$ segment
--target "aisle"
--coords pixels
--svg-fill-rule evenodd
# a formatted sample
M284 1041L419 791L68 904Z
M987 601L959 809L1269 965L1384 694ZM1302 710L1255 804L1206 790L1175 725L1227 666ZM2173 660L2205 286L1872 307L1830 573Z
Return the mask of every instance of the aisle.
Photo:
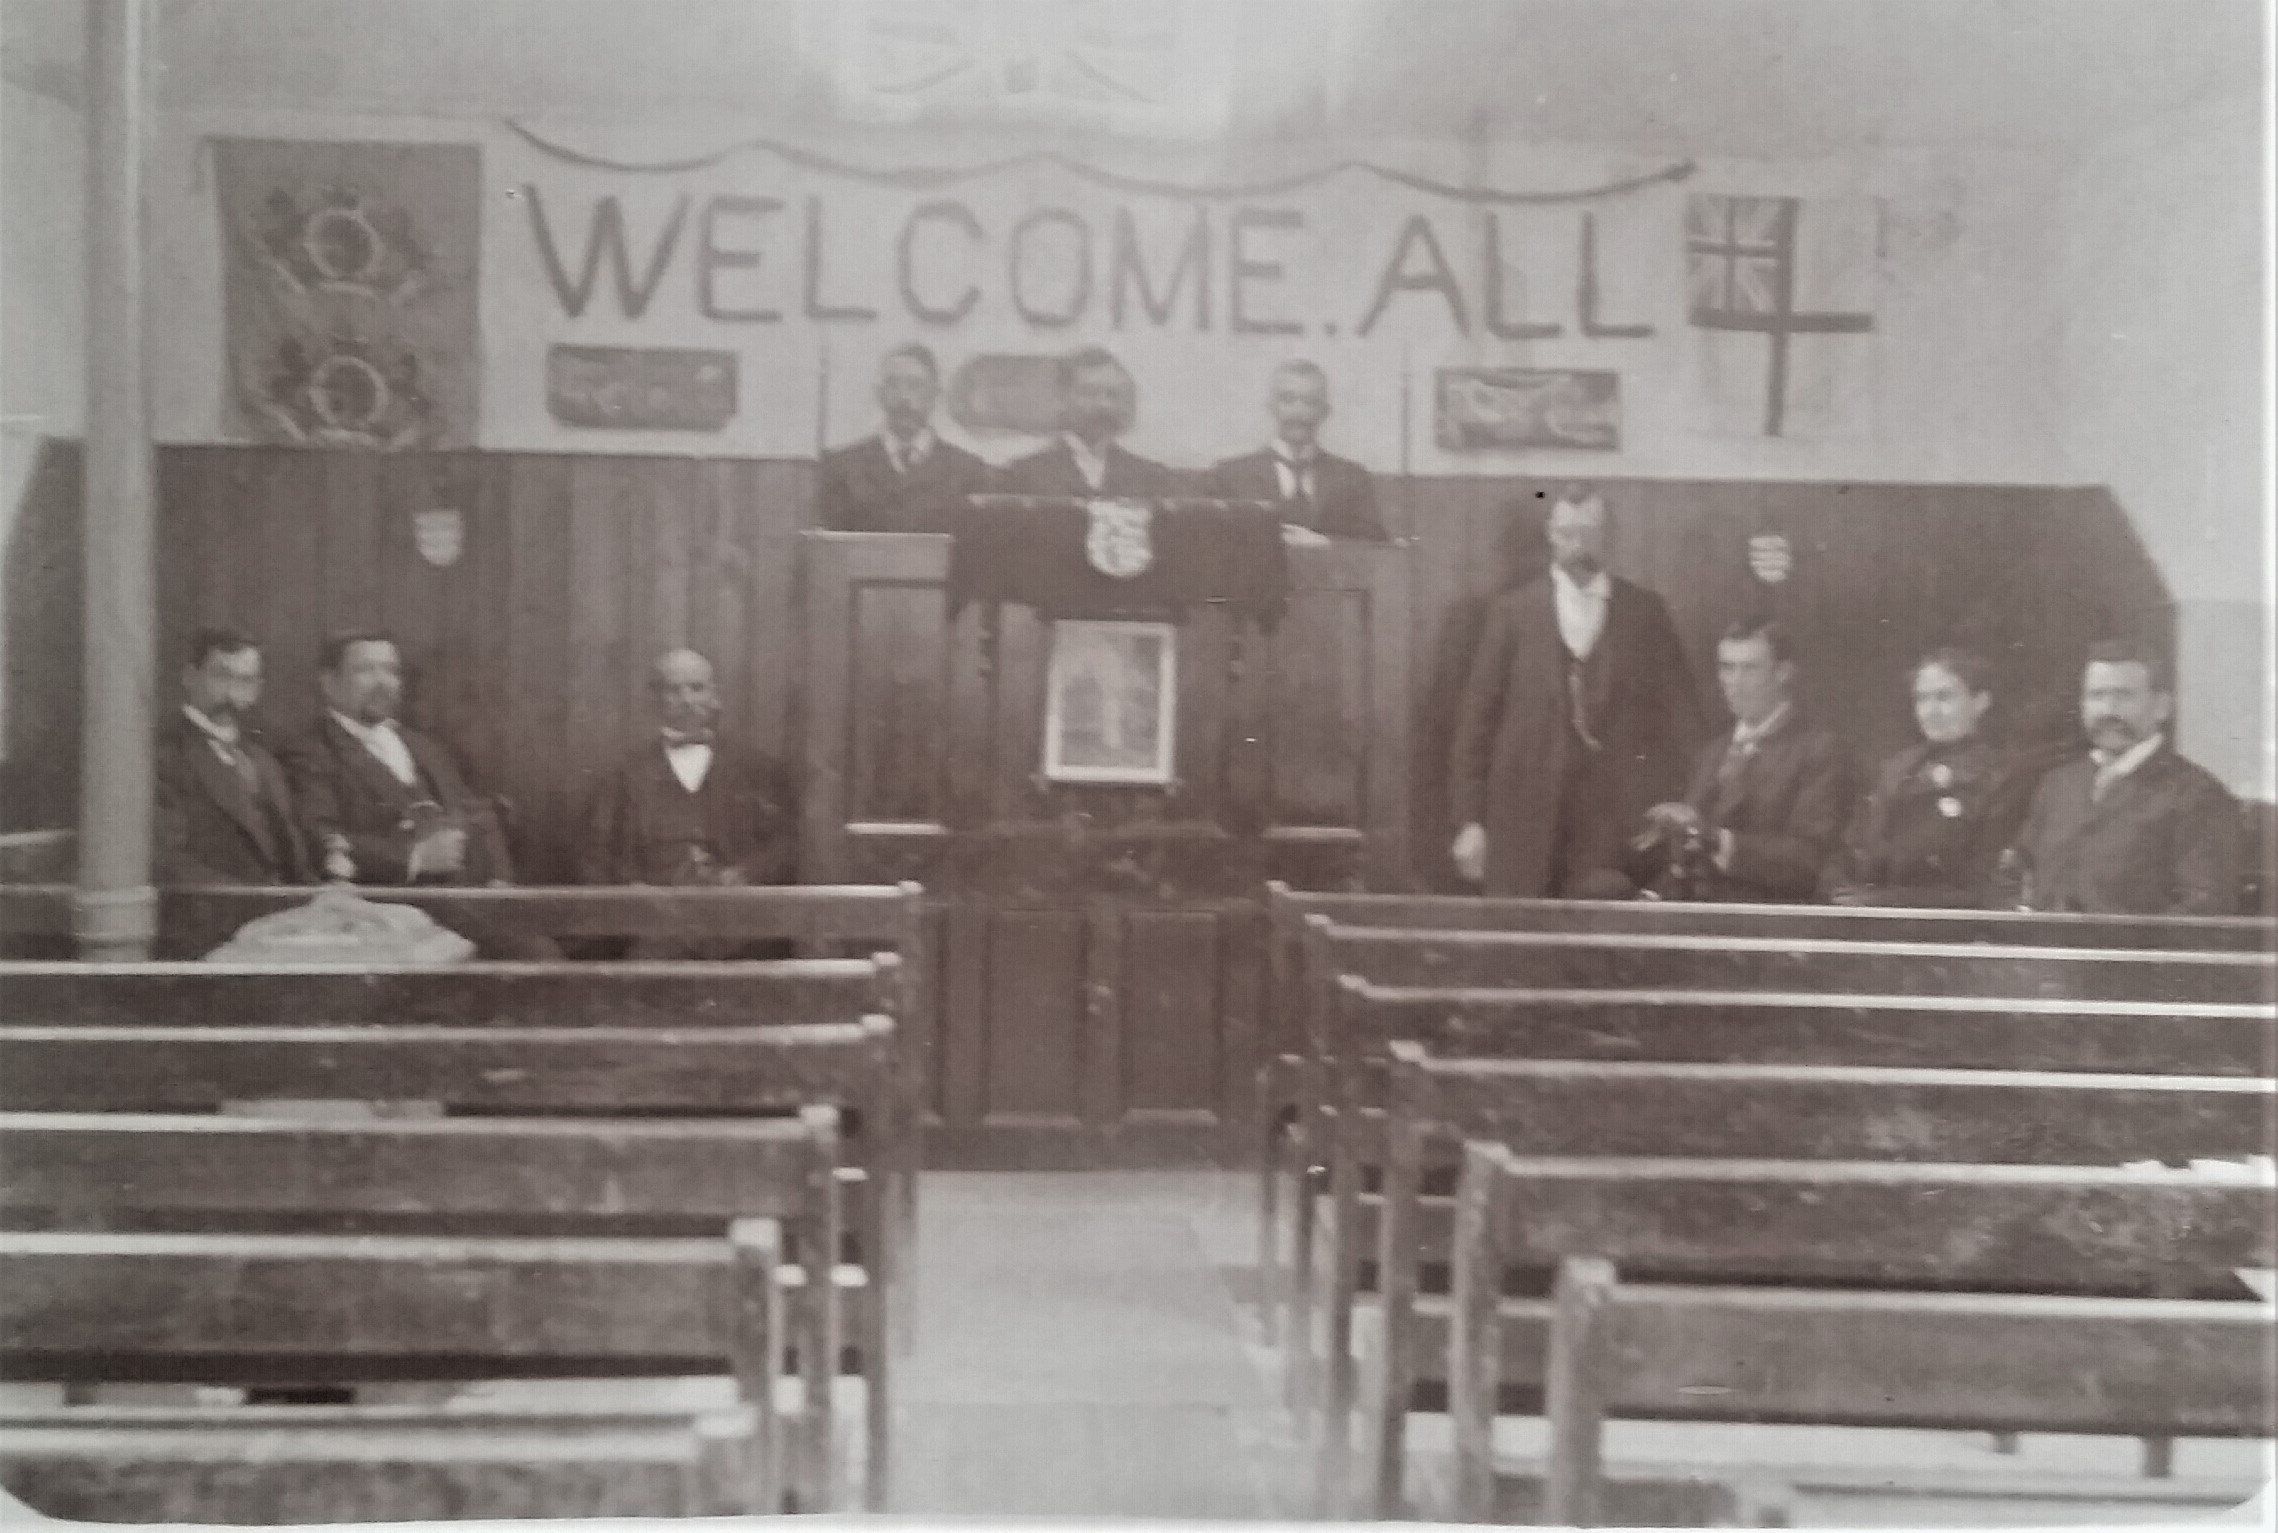
M895 1511L922 1514L1265 1518L1299 1514L1307 1469L1292 1448L1251 1312L1235 1303L1254 1236L1254 1179L1221 1172L929 1173L924 1180L918 1269L921 1273L917 1344L895 1380L898 1426Z

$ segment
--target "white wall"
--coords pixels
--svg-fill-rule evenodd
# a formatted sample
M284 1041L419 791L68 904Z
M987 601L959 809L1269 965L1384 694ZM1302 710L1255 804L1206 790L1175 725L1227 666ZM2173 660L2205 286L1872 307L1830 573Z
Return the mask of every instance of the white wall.
M208 137L439 139L481 144L485 156L480 293L484 376L479 445L514 450L809 456L821 432L835 442L870 430L869 373L876 355L913 334L932 342L950 367L979 351L1058 352L1085 340L1114 344L1139 374L1143 404L1134 447L1189 465L1253 445L1264 434L1263 379L1278 358L1303 351L1328 365L1340 404L1331 444L1383 470L1849 480L2051 482L2062 464L2055 376L2063 326L2050 283L2062 163L2056 155L1938 150L1786 163L1704 161L1689 181L1594 205L1606 320L1651 322L1649 340L1585 339L1575 332L1579 206L1501 210L1508 317L1563 322L1562 339L1524 342L1482 335L1484 214L1355 175L1312 191L1211 203L1215 320L1112 327L1106 318L1107 252L1118 209L1131 209L1155 280L1166 277L1194 209L1179 201L1100 191L1046 168L930 192L863 187L751 151L686 175L647 176L572 166L543 156L493 122L184 113L167 126L155 191L153 278L169 320L156 339L154 401L163 440L216 441L227 431L220 234ZM1877 334L1824 341L1866 359L1874 403L1837 436L1808 440L1736 436L1707 429L1689 407L1683 210L1694 191L1882 199ZM694 300L695 210L652 306L636 321L617 313L607 279L582 317L565 315L538 255L523 185L534 185L571 260L581 254L594 198L617 196L644 256L679 196L772 195L786 204L760 234L739 226L727 238L767 242L762 268L732 275L738 303L782 309L783 323L739 324L704 318ZM575 431L549 419L541 379L551 342L732 349L741 359L742 409L720 433ZM1620 452L1446 453L1433 442L1432 370L1448 364L1610 369L1622 374ZM1351 157L1475 185L1539 190L1594 185L1669 162L1585 148L1381 140L1148 154L1116 168L1173 181L1240 180ZM1094 230L1095 293L1083 320L1059 329L1023 325L1007 302L1007 237L1023 213L1045 205L1071 208ZM902 310L894 261L909 210L936 195L964 199L988 231L977 245L932 228L926 281L941 293L975 282L984 295L968 321L928 330ZM1301 210L1305 229L1256 242L1288 274L1256 286L1264 313L1303 323L1298 336L1228 334L1228 219L1243 202ZM1470 335L1459 334L1434 295L1400 295L1367 340L1355 334L1407 218L1429 216L1468 302ZM1061 145L1036 137L837 131L814 147L874 167L967 163ZM544 124L551 137L589 153L633 160L735 144L748 124ZM877 320L820 324L799 314L804 203L812 194L828 206L826 301L876 306ZM1031 445L1013 440L973 444L1000 460ZM829 351L828 417L817 407L824 352ZM1410 431L1399 437L1405 374ZM1113 148L1069 152L1115 161Z
M83 337L83 132L81 115L68 104L8 79L0 79L0 265L0 549L6 549L42 437L79 437L84 405ZM7 715L7 671L0 663L0 740ZM0 634L6 633L5 590L0 588Z
M2278 784L2272 737L2270 646L2272 534L2264 449L2272 418L2266 383L2269 168L2263 163L2261 105L2243 100L2216 103L2103 142L2073 165L2064 185L2064 423L2067 472L2076 481L2110 486L2180 603L2181 746L2238 791L2268 798Z

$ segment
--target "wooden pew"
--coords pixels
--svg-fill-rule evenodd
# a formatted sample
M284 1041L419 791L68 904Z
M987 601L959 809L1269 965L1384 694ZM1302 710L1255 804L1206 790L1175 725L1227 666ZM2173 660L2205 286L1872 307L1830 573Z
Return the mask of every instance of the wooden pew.
M1843 940L1945 944L1969 942L2008 946L2215 952L2269 955L2278 945L2278 924L2266 918L2067 916L2022 913L1658 902L1587 902L1299 892L1277 882L1267 884L1269 1007L1279 1048L1259 1070L1261 1269L1274 1272L1283 1183L1293 1174L1296 1147L1287 1132L1319 1085L1315 1014L1336 972L1363 967L1355 954L1341 954L1325 967L1321 959L1338 945L1324 934L1361 927L1373 934L1465 930L1569 935L1681 935L1770 939L1782 944ZM1454 978L1443 971L1418 982L1443 987ZM1512 983L1520 976L1514 970L1493 982ZM1389 972L1369 971L1368 978L1390 980Z
M891 1011L902 1028L904 1091L899 1108L910 1120L903 1130L915 1156L925 1087L938 1043L934 989L938 978L940 914L927 905L922 885L907 881L897 885L813 885L728 888L529 886L506 888L357 888L359 897L420 907L446 927L512 938L689 938L746 941L786 940L811 957L833 948L896 954ZM258 917L305 903L314 891L305 887L177 886L160 890L160 931L225 934ZM0 884L0 953L14 954L28 944L52 949L31 956L67 958L73 926L73 888L67 884ZM915 1174L902 1177L896 1192L902 1241L915 1248Z
M283 1497L338 1494L327 1518L386 1516L443 1491L474 1505L542 1505L558 1515L588 1515L597 1495L593 1468L517 1458L492 1434L577 1441L614 1466L652 1465L649 1490L667 1510L716 1509L730 1484L741 1512L827 1506L831 1413L807 1408L787 1443L776 1419L777 1358L786 1342L802 1347L814 1389L827 1328L828 1290L782 1262L787 1245L828 1251L837 1223L837 1111L816 1106L791 1119L649 1123L596 1119L311 1122L134 1113L0 1113L0 1155L10 1170L0 1209L15 1231L0 1250L0 1365L12 1379L231 1382L487 1378L603 1371L733 1374L753 1435L740 1446L718 1440L719 1422L689 1432L545 1413L467 1410L449 1431L445 1415L335 1408L303 1423L290 1410L215 1411L203 1425L206 1462L229 1435L268 1466ZM33 1426L87 1478L57 1484L65 1468L11 1434L7 1455L70 1508L119 1494L112 1472L167 1429L128 1413L63 1408ZM186 1486L141 1485L176 1511L199 1477ZM287 1426L312 1432L281 1453L261 1450ZM109 1434L110 1453L90 1452L89 1430Z
M2272 1316L2264 1303L2049 1295L2047 1285L2155 1294L2187 1287L2203 1274L2272 1263L2270 1182L2188 1172L2028 1166L1527 1158L1500 1144L1467 1147L1455 1238L1455 1293L1448 1348L1457 1463L1455 1515L1476 1522L1494 1517L1498 1472L1492 1434L1500 1379L1537 1371L1547 1379L1550 1444L1541 1513L1552 1524L1593 1525L1615 1510L1600 1449L1606 1416L2136 1434L2268 1436L2276 1429L2267 1370ZM1731 1478L1770 1484L1749 1510L1774 1523L1785 1487L1844 1483L1846 1465L1730 1465ZM1559 1273L1550 1301L1504 1298L1507 1271L1549 1265ZM1744 1276L1771 1271L1816 1284L1873 1287L1752 1288ZM1895 1478L1888 1463L1848 1473L1852 1484ZM2217 1489L2232 1505L2255 1488Z
M2004 948L1965 944L1797 942L1762 937L1658 936L1344 928L1311 914L1305 918L1298 982L1306 993L1311 1058L1299 1061L1280 1082L1290 1105L1280 1113L1268 1102L1262 1160L1260 1261L1269 1295L1280 1294L1281 1189L1294 1158L1300 1165L1323 1165L1328 1122L1322 1105L1341 1062L1325 1040L1320 1019L1334 1007L1338 974L1353 973L1384 984L1442 989L1491 986L1564 990L1590 988L1773 991L2030 999L2036 997L2269 1004L2278 991L2278 962L2261 953L2177 953L2154 949ZM1302 1292L1311 1275L1312 1199L1294 1196L1294 1291Z
M2268 1079L1830 1065L1680 1064L1441 1057L1414 1041L1393 1043L1380 1217L1364 1219L1356 1153L1342 1154L1333 1174L1338 1251L1332 1262L1327 1468L1339 1474L1356 1371L1350 1352L1360 1252L1373 1251L1380 1275L1376 1359L1364 1411L1374 1516L1400 1516L1404 1427L1423 1361L1445 1340L1444 1312L1422 1294L1421 1270L1450 1251L1452 1204L1422 1195L1433 1152L1466 1140L1498 1142L1523 1155L1678 1157L2091 1165L2249 1156L2267 1148L2278 1120L2278 1084ZM1871 1057L1877 1034L1862 1037L1838 1018L1824 1039L1826 1058Z
M853 1357L865 1380L873 1498L883 1496L887 1469L887 1307L906 1300L905 1254L880 1189L916 1173L915 1121L895 1107L901 1084L893 1023L873 1016L856 1056L814 1053L811 1017L858 1022L891 988L891 961L793 960L766 963L474 964L446 969L324 970L212 965L0 964L11 1027L0 1031L0 1099L16 1106L209 1110L234 1099L435 1100L451 1112L744 1113L825 1102L858 1116L847 1225L860 1265L822 1263L850 1318Z

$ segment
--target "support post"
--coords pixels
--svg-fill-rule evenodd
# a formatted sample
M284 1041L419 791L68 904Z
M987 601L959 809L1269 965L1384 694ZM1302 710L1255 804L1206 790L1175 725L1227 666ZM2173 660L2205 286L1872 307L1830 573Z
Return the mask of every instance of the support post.
M84 499L84 655L79 852L75 929L82 957L106 961L147 958L156 927L156 894L152 885L153 703L156 664L155 619L154 479L145 375L144 186L150 122L148 0L107 0L87 7L86 387Z

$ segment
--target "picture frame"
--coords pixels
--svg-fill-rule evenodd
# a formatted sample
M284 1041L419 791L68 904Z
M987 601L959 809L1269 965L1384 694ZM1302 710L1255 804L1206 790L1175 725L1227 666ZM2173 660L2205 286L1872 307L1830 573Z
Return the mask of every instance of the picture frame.
M1167 622L1065 619L1054 622L1047 676L1042 775L1053 782L1169 786L1176 779L1177 627Z

